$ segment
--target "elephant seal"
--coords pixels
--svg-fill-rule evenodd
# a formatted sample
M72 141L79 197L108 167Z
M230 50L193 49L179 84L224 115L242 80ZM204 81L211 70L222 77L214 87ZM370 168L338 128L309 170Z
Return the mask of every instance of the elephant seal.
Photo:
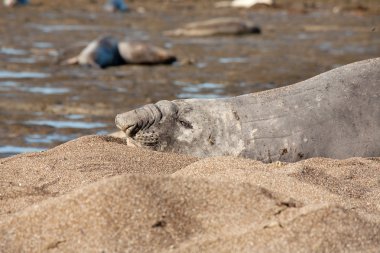
M29 1L27 0L4 0L3 2L4 6L11 7L19 5L25 5L29 3Z
M241 18L217 18L204 21L190 23L181 28L175 30L169 31L164 32L165 35L172 36L189 36L198 37L202 36L225 35L232 35L253 34L251 33L257 34L261 33L261 29L250 21L239 19Z
M117 66L127 64L145 64L149 65L156 64L170 64L176 61L176 57L164 49L154 46L139 42L133 42L121 41L111 36L103 36L91 42L87 47L83 49L79 55L65 61L64 64L77 64L105 68L111 66Z
M104 5L104 9L109 12L117 12L115 11L126 12L128 9L128 7L124 0L108 0L106 4Z
M311 157L326 157L340 159L356 156L367 157L380 155L380 57L345 65L296 84L271 90L223 99L189 99L169 101L160 101L155 104L149 104L135 110L117 115L115 120L116 124L127 136L127 142L131 145L146 147L159 151L167 151L188 154L201 157L229 155L250 158L266 162L280 161L292 162Z

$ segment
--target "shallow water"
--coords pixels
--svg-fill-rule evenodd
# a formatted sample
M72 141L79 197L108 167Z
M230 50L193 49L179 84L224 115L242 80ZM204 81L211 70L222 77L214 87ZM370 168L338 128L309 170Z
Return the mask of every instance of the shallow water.
M11 58L7 59L8 62L15 63L23 63L32 64L37 62L35 58Z
M76 114L71 114L69 115L65 115L65 118L74 120L77 119L82 119L86 117L84 115Z
M27 54L27 51L19 49L9 48L0 48L0 54L13 55L23 55Z
M47 134L45 135L39 134L33 134L25 136L25 138L24 138L27 143L37 143L48 144L56 142L65 142L75 138L78 137L76 134L67 135L63 135L55 133L51 134Z
M56 128L71 128L88 129L99 128L103 128L107 126L107 124L98 122L90 122L70 121L64 121L44 120L29 120L31 121L27 121L23 122L23 124L28 125L39 125L50 126Z
M220 57L219 62L224 64L235 63L244 63L248 61L248 59L241 57L232 57L228 58L221 58Z
M222 8L214 9L212 1L193 2L181 0L164 4L157 1L136 1L131 3L131 13L106 13L95 3L78 1L74 7L64 2L41 0L41 4L12 9L0 8L0 156L7 156L18 153L47 149L77 137L90 134L105 134L117 131L114 122L115 115L148 103L164 99L169 100L180 98L221 98L276 88L298 82L347 63L380 56L380 37L379 32L380 16L370 12L352 10L336 14L331 11L333 6L324 6L307 9L286 8L249 10ZM125 66L108 68L103 70L76 66L63 66L59 64L61 60L74 56L87 43L104 34L109 34L129 40L140 40L164 47L175 53L179 61L170 66ZM224 16L248 18L261 26L262 34L258 35L195 38L165 37L163 31L176 28L188 22Z
M95 26L75 25L50 25L34 24L30 24L30 27L34 29L37 29L45 33L57 32L68 31L80 31L99 30L103 27L99 26Z
M67 93L71 90L68 88L63 88L45 87L20 87L19 89L22 91L34 93L38 93L46 95L58 94L62 94Z
M67 93L71 90L69 88L65 88L45 87L39 87L33 86L29 87L27 86L23 86L19 83L10 81L5 81L7 82L0 82L0 91L16 91L14 90L26 92L44 94L44 95L61 94Z
M50 75L45 73L29 72L16 72L10 71L0 70L0 78L3 79L14 79L33 78L45 78L49 76Z
M0 158L6 157L14 155L21 153L34 152L38 152L46 150L46 148L25 147L16 146L0 146Z
M222 84L210 83L203 83L195 84L178 81L175 81L174 84L181 87L181 93L177 94L177 98L183 98L181 99L192 98L199 98L206 99L210 98L210 99L226 97L222 95L219 94L222 94L224 90L224 85Z
M33 47L38 48L52 48L53 46L53 44L46 42L34 42L33 45Z

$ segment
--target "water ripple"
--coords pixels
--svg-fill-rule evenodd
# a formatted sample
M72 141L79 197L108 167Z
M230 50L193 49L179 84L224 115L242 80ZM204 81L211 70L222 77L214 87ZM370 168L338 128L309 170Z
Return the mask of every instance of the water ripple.
M31 125L50 126L56 128L72 128L85 129L100 128L108 126L106 125L108 124L97 122L91 122L71 121L64 121L44 120L29 120L29 121L22 122L27 125Z
M45 73L31 72L14 72L10 71L0 70L0 78L12 78L16 79L19 78L46 78L50 76L50 75Z

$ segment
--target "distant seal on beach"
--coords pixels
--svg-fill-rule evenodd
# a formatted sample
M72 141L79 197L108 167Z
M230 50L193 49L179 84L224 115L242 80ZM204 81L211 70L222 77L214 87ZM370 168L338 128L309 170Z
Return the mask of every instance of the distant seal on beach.
M104 8L106 11L113 12L119 11L122 12L126 12L128 9L128 7L124 0L108 0L106 4L105 3Z
M166 50L165 49L139 42L133 42L121 41L111 36L104 36L91 42L87 47L83 49L79 55L65 61L64 64L77 64L105 68L111 66L115 66L127 64L170 64L176 61L176 57Z
M273 0L233 0L232 2L230 1L224 1L218 2L214 5L217 7L231 7L246 8L250 8L256 5L264 5L271 6L275 4L275 1Z
M257 34L261 33L261 29L256 25L250 21L245 20L238 18L234 18L227 17L223 18L217 18L204 21L190 23L181 28L169 31L164 32L165 35L172 36L191 36L195 37L200 36L229 35L237 35L248 34L252 33Z
M18 5L24 5L29 3L29 1L27 0L4 0L3 2L4 6L11 7Z
M304 81L288 86L266 91L229 98L217 99L191 99L168 101L160 101L155 104L149 104L135 110L117 115L115 120L117 126L127 135L127 142L131 145L146 147L159 151L167 151L188 154L201 157L230 155L251 158L266 162L281 161L292 162L311 157L325 157L341 159L356 156L365 157L380 156L380 57L354 63L337 68Z

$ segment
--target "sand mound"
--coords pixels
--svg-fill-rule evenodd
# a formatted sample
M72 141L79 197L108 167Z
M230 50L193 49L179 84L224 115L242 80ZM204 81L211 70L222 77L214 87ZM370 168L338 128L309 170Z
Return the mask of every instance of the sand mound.
M354 158L341 161L321 158L311 159L292 164L265 164L251 160L229 157L208 158L203 160L176 154L167 154L126 147L121 140L107 137L84 137L42 153L22 155L0 160L0 169L3 176L0 191L1 214L0 219L0 252L167 252L344 252L376 252L380 246L380 158Z
M155 152L144 152L143 150L127 147L122 140L110 137L89 136L80 138L66 143L50 150L44 152L19 155L0 160L0 169L1 173L0 186L0 218L5 215L21 209L29 205L47 198L59 196L64 193L106 177L110 177L124 173L169 174L197 160L197 159L182 155L166 154Z

